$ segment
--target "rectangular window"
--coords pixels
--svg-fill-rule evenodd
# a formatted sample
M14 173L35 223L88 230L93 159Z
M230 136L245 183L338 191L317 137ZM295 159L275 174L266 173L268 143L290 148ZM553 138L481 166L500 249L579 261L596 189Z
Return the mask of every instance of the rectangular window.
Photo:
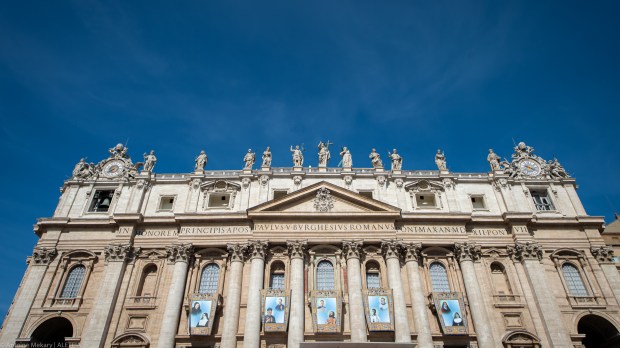
M96 190L92 200L89 208L89 212L106 212L109 210L112 199L114 194L114 190Z
M230 203L230 194L210 194L209 197L208 207L211 208L228 208Z
M273 198L274 200L282 197L286 195L287 195L288 191L286 190L274 190Z
M477 196L470 196L471 198L472 206L473 210L482 210L486 209L485 203L484 201L484 197L480 195L475 195Z
M272 273L271 276L270 284L271 289L283 290L285 287L285 275L281 273Z
M434 208L437 206L436 203L435 195L433 194L417 194L416 197L416 204L418 208Z
M556 210L546 190L532 190L531 193L532 198L537 210L540 211L549 211Z
M379 273L369 272L368 271L366 275L367 287L368 289L379 288L381 287L380 281L380 277Z
M362 197L363 196L367 198L373 199L373 191L359 191L359 193Z
M159 210L162 211L169 211L173 210L173 207L175 198L170 196L165 196L160 198Z

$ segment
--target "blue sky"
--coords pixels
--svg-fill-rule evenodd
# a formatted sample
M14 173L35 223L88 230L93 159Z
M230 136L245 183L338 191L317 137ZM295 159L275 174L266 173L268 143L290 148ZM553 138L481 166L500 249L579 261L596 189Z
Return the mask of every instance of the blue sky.
M7 311L37 239L31 230L36 218L52 216L62 184L81 156L96 163L107 156L107 149L119 142L127 143L135 161L152 148L158 157L156 173L191 172L195 156L204 148L209 156L208 169L239 169L248 147L260 151L271 145L276 166L291 166L289 145L304 143L309 150L307 163L316 167L315 146L321 138L351 149L355 166L370 167L367 156L373 146L383 153L394 147L404 156L404 169L434 169L433 157L437 148L443 149L452 172L488 172L486 157L489 146L504 158L512 153L513 139L535 147L537 154L550 160L555 155L577 180L580 195L589 214L604 216L609 223L620 206L618 119L620 108L620 35L620 2L536 1L290 1L270 2L211 1L5 1L0 4L0 131L3 193L0 197L1 266L0 314Z

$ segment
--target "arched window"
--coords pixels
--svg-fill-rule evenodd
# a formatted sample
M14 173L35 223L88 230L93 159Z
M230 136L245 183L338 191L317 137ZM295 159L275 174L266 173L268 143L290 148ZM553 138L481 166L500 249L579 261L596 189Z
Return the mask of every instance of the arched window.
M588 293L585 287L580 274L576 267L569 263L564 263L562 266L562 270L570 295L575 296L588 296Z
M444 265L438 262L431 263L429 268L431 280L432 288L432 292L450 292L450 288L449 284L446 270Z
M381 288L381 284L380 271L379 265L374 261L366 262L366 285L368 289Z
M491 271L491 276L494 288L496 293L502 295L508 295L512 294L512 292L508 278L503 265L497 262L493 262L490 267Z
M82 265L78 265L70 270L62 290L60 298L76 298L78 294L85 274L86 268Z
M324 260L319 262L317 266L316 277L316 282L317 290L335 290L334 275L334 268L332 263L328 261Z
M281 290L285 289L285 267L282 262L278 261L273 263L271 267L270 278L270 288L273 289Z
M150 296L154 296L156 284L157 276L157 265L151 264L144 268L141 280L136 295L139 296L144 296L146 297Z
M199 290L199 293L216 293L218 289L219 277L220 271L220 267L214 263L210 263L203 268L201 275Z

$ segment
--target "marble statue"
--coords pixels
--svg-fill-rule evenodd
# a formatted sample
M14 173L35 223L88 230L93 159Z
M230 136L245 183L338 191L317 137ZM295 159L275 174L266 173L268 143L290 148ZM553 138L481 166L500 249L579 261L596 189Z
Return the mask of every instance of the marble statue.
M375 148L373 148L369 156L370 160L371 158L371 163L374 169L375 168L383 168L383 165L379 154L377 153Z
M81 158L80 160L75 166L72 173L75 178L83 178L81 179L87 178L93 175L94 164L90 164L86 162L84 158Z
M262 158L262 167L270 167L271 165L272 159L272 155L270 149L269 145L263 153Z
M290 149L290 150L293 154L292 153L293 159L293 165L296 167L302 167L304 158L303 156L303 152L304 150L302 146L301 150L299 145L296 145L294 149L292 145L291 144Z
M330 158L329 145L334 144L329 141L325 142L320 141L318 145L319 152L318 155L318 161L319 167L327 167L327 164Z
M342 147L340 154L341 158L342 156L341 162L341 166L344 168L351 168L352 166L352 156L350 152L347 147Z
M530 157L534 151L534 147L528 146L523 142L519 142L517 146L514 147L515 153L511 155L513 159L518 160L523 158Z
M246 170L251 170L254 163L255 163L255 159L256 157L254 151L253 153L251 149L248 149L248 152L245 154L244 159L245 165L243 169Z
M492 149L489 149L489 153L487 157L487 160L490 166L492 171L501 170L502 168L500 164L501 159L497 154L496 155Z
M391 160L392 166L392 170L401 170L402 168L402 157L398 154L396 148L395 150L394 148L392 153L388 152L388 156Z
M128 148L123 145L124 144L119 143L114 147L109 149L109 153L110 153L112 158L130 158L127 154Z
M437 166L440 171L447 171L447 165L445 157L445 155L439 148L435 156L435 162Z
M153 169L156 163L157 159L154 153L154 150L151 150L149 154L144 153L143 155L144 161L143 170L151 172Z
M204 150L201 150L200 154L198 156L195 160L195 171L200 171L204 170L204 168L208 161L208 158Z
M566 178L570 177L564 168L555 157L553 160L549 160L546 166L548 168L546 168L551 177L556 178Z

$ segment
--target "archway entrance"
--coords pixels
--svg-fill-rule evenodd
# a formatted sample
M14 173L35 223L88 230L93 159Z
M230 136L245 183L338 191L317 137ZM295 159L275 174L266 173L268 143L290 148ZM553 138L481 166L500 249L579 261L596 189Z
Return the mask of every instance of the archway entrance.
M38 326L33 333L31 337L30 344L31 347L49 346L52 347L64 347L66 343L65 338L73 336L73 328L71 323L68 319L61 317L56 317L47 320Z
M582 342L585 348L607 348L618 347L620 344L620 336L618 330L615 326L605 319L599 316L590 314L581 318L578 324L578 333L586 335Z

